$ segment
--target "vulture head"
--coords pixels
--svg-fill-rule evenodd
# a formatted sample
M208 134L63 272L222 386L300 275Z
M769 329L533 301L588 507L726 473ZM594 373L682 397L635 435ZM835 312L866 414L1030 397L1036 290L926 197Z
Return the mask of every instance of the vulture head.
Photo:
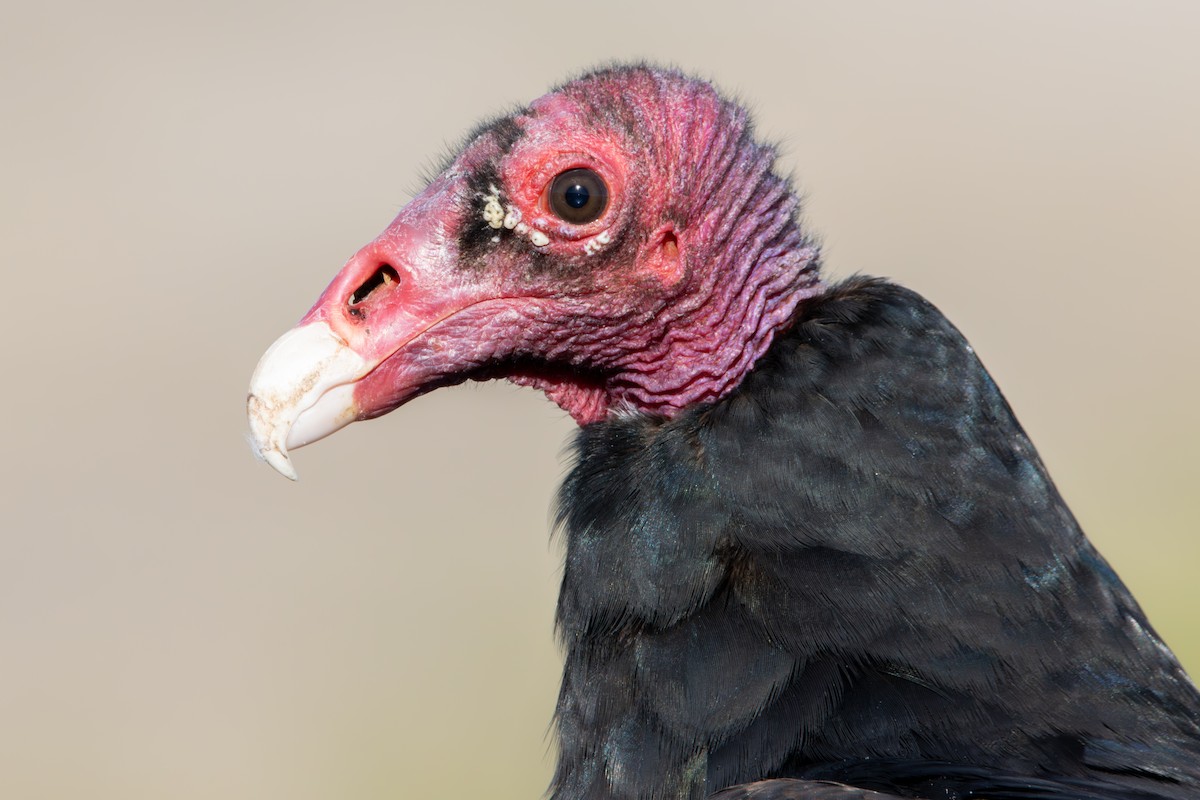
M669 418L691 404L716 400L734 388L791 318L798 302L821 291L816 249L806 241L796 221L798 202L787 181L773 172L774 151L754 141L746 113L707 84L670 71L633 67L604 70L563 85L519 112L478 128L462 149L381 234L352 257L300 322L269 348L253 374L247 408L256 449L278 472L296 477L287 453L357 420L383 415L420 393L468 379L504 378L542 390L582 425L631 409Z

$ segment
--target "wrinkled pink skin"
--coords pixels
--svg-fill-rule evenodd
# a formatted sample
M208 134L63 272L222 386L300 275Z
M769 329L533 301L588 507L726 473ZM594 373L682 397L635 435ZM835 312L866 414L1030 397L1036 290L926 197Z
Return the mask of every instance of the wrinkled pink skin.
M301 322L323 320L374 368L356 385L354 399L363 418L384 414L422 391L459 380L472 370L514 356L523 360L502 377L541 389L581 424L602 420L615 411L636 410L669 417L693 403L716 400L734 388L791 317L797 302L821 291L814 248L806 244L795 221L796 202L785 183L770 171L774 153L749 139L743 111L724 102L708 85L671 73L646 69L594 75L543 97L513 119L524 133L506 153L496 132L483 132L375 239L349 261ZM550 242L539 248L518 231L485 229L501 239L480 252L458 253L462 226L485 226L480 193L469 184L472 173L491 167L499 174L501 203L518 209L524 223L545 233ZM601 218L583 226L562 222L548 208L545 191L557 173L579 166L596 170L609 185L609 202ZM378 287L351 312L350 297L383 263L394 268L400 280ZM621 119L603 119L600 108L620 109Z

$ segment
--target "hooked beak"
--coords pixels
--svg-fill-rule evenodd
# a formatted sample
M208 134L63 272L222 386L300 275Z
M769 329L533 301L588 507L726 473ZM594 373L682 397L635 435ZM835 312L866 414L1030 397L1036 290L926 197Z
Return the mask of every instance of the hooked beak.
M325 437L354 421L384 414L431 387L465 379L464 372L493 356L503 345L497 338L484 335L483 323L505 314L506 298L489 279L460 270L454 236L446 231L455 224L460 179L444 174L407 206L383 233L349 260L304 318L267 350L251 377L247 411L255 452L285 477L297 479L288 451Z
M247 404L251 432L257 453L279 473L292 480L298 477L288 455L289 449L303 446L333 433L358 418L359 412L353 396L354 384L369 372L369 364L322 320L297 326L280 337L263 355L252 376Z

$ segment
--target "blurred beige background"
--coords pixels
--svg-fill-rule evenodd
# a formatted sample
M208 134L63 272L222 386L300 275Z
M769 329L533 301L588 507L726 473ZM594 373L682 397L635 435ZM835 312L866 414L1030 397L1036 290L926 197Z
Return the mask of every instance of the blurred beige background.
M250 457L244 438L244 388L261 351L303 313L346 258L381 229L420 184L419 174L479 118L533 98L573 72L608 59L655 58L709 76L749 101L808 197L806 220L823 238L831 274L882 273L926 293L967 333L1016 408L1077 514L1194 674L1200 670L1200 536L1197 293L1200 289L1200 3L1162 2L594 3L412 3L68 2L6 9L0 31L0 238L6 379L0 406L6 428L0 490L0 798L247 798L540 797L553 764L548 731L560 667L551 632L559 556L547 536L548 512L571 422L540 395L501 384L444 390L297 454L301 483L290 484Z

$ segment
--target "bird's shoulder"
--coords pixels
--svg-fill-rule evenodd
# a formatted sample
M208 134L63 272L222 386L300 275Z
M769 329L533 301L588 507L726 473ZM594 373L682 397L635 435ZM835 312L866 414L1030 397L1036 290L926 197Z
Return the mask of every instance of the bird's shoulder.
M772 423L800 412L812 416L807 404L815 400L848 413L894 413L909 410L918 415L910 421L924 430L956 421L947 415L974 406L978 416L967 421L1001 423L1005 429L1015 422L1002 397L965 337L933 303L914 291L883 279L858 275L828 288L823 294L800 305L789 329L781 334L743 382L727 399L704 411L709 419L732 425L751 405L770 417Z
M941 529L988 531L1020 529L1020 519L1036 520L1056 531L1052 541L1077 531L1037 453L1003 395L962 333L931 303L913 291L879 278L856 277L835 285L801 306L790 329L778 338L742 384L730 396L675 423L682 428L692 427L718 483L731 499L744 505L766 493L789 498L793 518L836 522L852 509L856 525L869 520L872 513L931 532ZM1035 548L1047 544L1040 529L1019 537ZM872 535L872 542L885 543L890 537Z

